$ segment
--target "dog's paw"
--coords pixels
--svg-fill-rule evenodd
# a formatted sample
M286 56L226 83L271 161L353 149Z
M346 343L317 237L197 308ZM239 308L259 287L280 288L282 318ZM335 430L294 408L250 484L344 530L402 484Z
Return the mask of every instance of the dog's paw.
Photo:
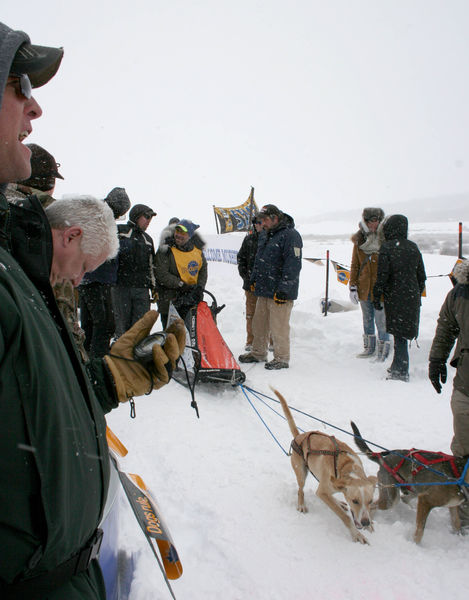
M369 545L369 543L366 537L357 530L355 530L352 534L353 541L358 542L362 543L360 544L365 544Z
M366 526L365 529L370 532L373 533L374 531L374 527L372 522L371 521L370 525Z
M347 503L343 501L339 501L338 503L340 507L341 508L347 513L349 509L349 507Z
M307 513L308 511L307 507L304 505L298 505L297 508L298 511L302 513Z

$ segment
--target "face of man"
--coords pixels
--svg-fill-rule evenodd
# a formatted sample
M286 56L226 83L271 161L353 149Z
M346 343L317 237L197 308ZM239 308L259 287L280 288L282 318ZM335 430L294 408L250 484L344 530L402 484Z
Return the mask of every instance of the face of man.
M375 232L377 229L379 225L379 221L377 217L372 217L372 218L366 221L366 223L368 228L371 232Z
M260 222L256 221L254 224L255 229L258 233L263 230L263 226L262 225Z
M272 229L278 225L279 219L277 215L272 215L274 216L265 216L260 218L258 217L263 229L268 230Z
M4 91L0 113L0 183L11 183L28 178L31 173L30 159L31 151L22 143L32 131L31 121L41 116L42 110L34 98L27 99L21 92L19 81L18 77L9 77Z
M53 245L53 258L51 267L50 278L51 285L61 282L66 279L71 281L76 288L80 283L85 273L94 271L106 260L109 252L107 248L97 258L84 253L81 248L83 233L80 227L73 226L63 230L52 229Z
M184 246L189 239L189 235L188 232L184 232L181 228L177 227L176 226L174 233L174 238L177 246L179 247Z
M149 215L143 214L137 219L136 224L141 230L145 231L148 227L151 221L152 217L153 216Z

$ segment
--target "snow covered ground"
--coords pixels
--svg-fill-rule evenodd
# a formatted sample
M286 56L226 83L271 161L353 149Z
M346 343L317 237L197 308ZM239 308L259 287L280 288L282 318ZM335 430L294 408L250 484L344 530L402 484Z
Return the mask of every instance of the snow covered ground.
M394 509L375 513L374 533L365 532L370 546L355 544L339 519L315 496L316 482L310 476L306 489L307 515L296 511L297 485L289 461L259 419L240 388L199 387L196 391L200 420L190 406L190 392L173 381L165 388L136 401L137 418L132 420L125 405L108 416L108 424L130 450L128 456L120 461L121 469L140 474L156 496L172 534L184 568L183 576L171 584L178 600L311 600L434 600L446 597L456 600L466 599L469 580L467 561L469 538L451 534L448 509L435 509L429 517L421 546L414 545L415 508L401 503ZM427 378L427 358L440 306L451 287L450 278L434 276L449 273L456 257L424 253L427 276L427 297L423 299L419 344L413 343L410 352L410 383L385 381L386 365L354 358L363 345L360 309L322 316L319 301L324 295L325 267L303 261L299 298L292 312L292 356L289 370L269 372L260 364L246 366L247 385L272 397L271 385L283 393L289 404L317 418L349 431L351 418L357 423L364 437L388 448L416 447L448 452L452 434L450 399L453 371L449 367L449 380L440 396L435 393ZM226 308L218 316L218 328L236 357L245 349L244 296L235 266L210 262L208 288ZM128 507L122 502L122 547L137 554L137 569L130 600L159 600L170 596L150 550ZM306 234L304 256L321 257L329 248L331 259L350 265L351 242L313 237L324 230L324 223L316 228L309 224L299 231ZM288 450L291 437L286 421L257 400L253 402L284 449ZM295 413L298 426L305 430L321 429L353 445L351 436ZM330 298L348 302L348 288L337 281L331 269ZM338 229L331 223L326 232L353 233L356 223ZM366 473L376 474L377 466L363 457ZM449 230L446 223L426 230L431 235ZM457 222L450 226L457 237ZM277 411L277 403L268 402Z

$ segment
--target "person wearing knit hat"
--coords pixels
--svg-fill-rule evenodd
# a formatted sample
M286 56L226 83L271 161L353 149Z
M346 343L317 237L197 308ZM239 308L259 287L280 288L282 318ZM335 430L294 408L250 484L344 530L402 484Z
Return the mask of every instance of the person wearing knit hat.
M115 330L114 308L112 298L112 290L117 281L118 261L117 257L103 263L98 269L85 274L78 289L79 293L80 313L81 324L85 335L84 347L90 359L100 358L109 352L110 342ZM112 209L115 220L119 219L129 210L131 203L125 189L121 187L114 187L103 200Z
M120 244L116 285L111 289L115 321L115 338L119 337L125 332L150 309L155 287L154 268L155 253L153 239L146 231L152 219L157 214L150 206L143 204L136 204L131 208L127 224L118 224L118 233Z
M202 251L205 244L197 232L200 226L187 219L182 219L177 222L167 226L163 231L160 238L160 244L156 254L155 263L155 274L158 307L163 327L166 327L170 303L171 301L183 319L190 307L198 304L203 298L203 292L207 279L207 262Z
M362 216L358 230L352 237L353 247L349 286L350 290L350 300L355 304L360 304L363 322L363 336L364 350L356 356L360 358L368 358L376 355L376 361L384 361L388 357L390 349L389 335L386 331L385 311L375 311L373 303L373 287L376 281L378 269L378 255L381 244L384 239L379 229L380 224L384 218L384 211L380 208L368 207L363 209Z

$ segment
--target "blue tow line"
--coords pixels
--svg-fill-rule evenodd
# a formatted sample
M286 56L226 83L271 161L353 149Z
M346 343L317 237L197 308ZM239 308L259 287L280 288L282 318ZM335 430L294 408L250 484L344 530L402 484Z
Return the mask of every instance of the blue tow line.
M441 485L457 485L462 488L469 488L469 483L464 480L469 467L469 457L466 463L462 473L458 480L450 478L445 474L417 460L388 449L368 440L362 439L366 442L380 449L410 461L448 480L444 482L431 482L399 483L393 484L397 487ZM266 402L261 398L263 397L279 404L278 400L242 384L237 384L240 388L251 406L274 440L284 453L285 455L290 456L290 453L285 450L266 423L250 399L247 392L249 392L257 399L277 415L286 420L285 416L275 410ZM358 437L348 431L289 405L289 408L294 411L353 437ZM298 428L300 432L304 432L302 429ZM465 494L468 492L463 490Z

